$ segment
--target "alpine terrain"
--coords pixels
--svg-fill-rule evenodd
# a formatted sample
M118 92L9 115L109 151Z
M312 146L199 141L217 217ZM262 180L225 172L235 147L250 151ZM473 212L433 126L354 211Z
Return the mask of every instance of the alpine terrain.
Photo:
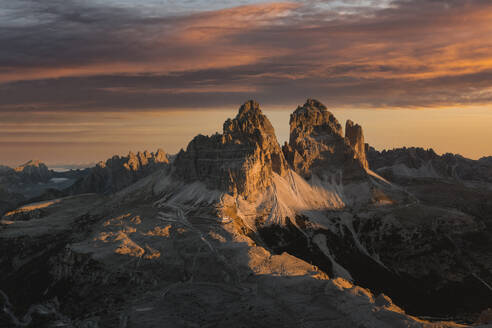
M12 200L2 208L0 230L0 327L269 327L427 327L431 328L485 326L492 321L492 162L489 157L476 161L452 154L438 155L432 150L405 148L379 152L365 143L363 127L349 120L343 125L317 100L309 99L290 114L290 139L283 145L279 144L273 126L255 101L248 101L241 106L236 116L224 122L222 132L210 136L198 135L176 155L169 156L164 151L131 153L126 157L114 157L72 177L74 181L55 192L47 190L32 195L20 195L17 189L9 188ZM5 186L24 181L48 181L55 175L40 163L29 163L14 170L5 167Z

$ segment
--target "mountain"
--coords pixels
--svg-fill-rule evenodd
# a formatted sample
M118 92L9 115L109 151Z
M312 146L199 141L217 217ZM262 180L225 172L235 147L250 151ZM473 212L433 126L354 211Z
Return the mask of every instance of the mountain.
M488 323L487 309L492 303L491 208L486 201L492 198L487 180L471 183L440 176L432 179L416 177L408 181L384 175L380 168L399 164L375 153L365 142L362 127L349 120L343 127L322 103L309 99L291 114L289 142L280 147L271 123L254 100L243 103L235 117L225 122L221 133L210 136L197 135L171 162L162 151L113 158L93 168L88 176L76 182L71 196L25 205L4 215L0 227L0 247L11 251L0 254L0 294L3 304L0 322L27 326L54 325L73 327L191 327L463 327L472 322ZM412 155L397 155L407 165Z
M251 198L264 191L271 183L275 176L285 176L287 172L287 164L277 140L272 124L262 113L256 101L249 101L242 105L236 118L227 120L223 126L223 134L216 134L210 137L201 135L197 136L191 141L186 150L179 153L175 162L176 174L188 182L196 180L203 181L208 188L222 190L233 195L239 195L245 198Z
M485 157L478 160L474 160L468 159L460 155L456 155L448 153L440 156L435 153L433 149L413 148L399 148L380 152L367 145L371 167L385 177L396 179L427 178L447 178L459 181L471 181L492 183L492 162L491 157Z
M146 151L137 153L129 152L128 156L114 156L104 162L100 162L94 167L90 169L88 174L79 180L69 188L68 192L71 194L94 193L112 193L120 190L134 183L138 180L161 168L166 167L169 163L169 159L167 154L161 148L154 153Z
M31 183L42 182L47 182L51 179L52 175L47 166L43 163L38 160L31 160L13 169L23 180Z
M53 176L53 172L49 170L47 166L43 163L37 160L31 160L27 162L14 168L12 168L5 166L0 166L0 184L9 184L13 185L18 184L30 184L45 183L49 181Z
M3 197L0 197L0 216L7 211L27 202L31 202L40 197L47 197L44 195L58 194L62 194L62 190L73 184L76 180L85 175L86 170L71 170L64 172L57 172L48 169L46 165L38 160L31 160L14 168L4 166L0 166L0 193Z
M308 180L313 173L320 177L329 174L338 174L346 180L352 178L362 178L366 175L367 163L365 156L364 140L362 128L351 121L346 122L346 137L343 136L342 127L333 114L329 112L325 106L316 100L308 99L304 105L298 107L290 117L290 136L289 143L284 146L284 151L292 168L299 174Z

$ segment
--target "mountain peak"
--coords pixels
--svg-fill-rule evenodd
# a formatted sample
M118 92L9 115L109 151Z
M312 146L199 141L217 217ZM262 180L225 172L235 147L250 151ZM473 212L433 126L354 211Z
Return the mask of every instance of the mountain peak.
M24 179L27 179L28 181L45 182L49 180L51 176L51 174L48 168L45 164L38 160L29 160L29 161L13 169L17 172L22 175Z
M261 111L259 104L254 100L247 100L239 109L238 117L239 116L246 115L249 113L257 113L262 114Z
M155 156L155 162L161 163L166 162L164 163L169 163L169 160L165 151L161 148L160 148L156 151Z
M327 132L332 135L342 136L342 127L338 121L332 113L328 111L326 106L317 100L313 99L307 99L305 104L302 106L298 106L296 110L291 115L290 119L291 133L291 137L295 138L303 134L311 134L314 129L323 129L325 133Z
M283 147L285 157L295 171L305 178L310 178L312 174L325 174L329 171L331 175L342 170L344 179L354 177L362 177L367 166L365 158L363 137L361 127L350 121L348 125L350 143L345 139L341 125L332 113L328 111L325 105L315 99L308 99L304 105L297 108L290 117L290 135L289 144ZM358 153L355 148L359 149Z
M327 107L319 101L315 99L312 98L308 98L303 106L303 108L314 110L313 109L324 111L328 110L327 109Z
M23 164L16 167L15 170L18 172L23 170L24 168L29 167L34 167L38 168L41 167L46 166L44 163L39 160L35 159L34 160L30 160L27 162Z
M186 151L181 151L176 159L177 174L188 180L199 180L204 182L209 188L221 190L234 194L238 194L248 197L254 195L268 186L274 172L282 176L287 172L288 167L277 139L272 124L262 112L259 105L251 99L241 106L236 117L225 121L223 127L223 134L217 134L210 136L197 135L189 144Z
M23 164L18 166L15 168L13 169L17 172L24 172L36 170L48 171L48 167L42 162L38 160L29 160L29 161Z
M261 144L265 142L270 143L277 143L275 132L273 126L267 117L262 112L258 103L253 100L249 100L241 106L237 115L234 119L229 119L224 122L223 129L223 134L228 141L235 139L239 139L242 143L248 143L255 142Z

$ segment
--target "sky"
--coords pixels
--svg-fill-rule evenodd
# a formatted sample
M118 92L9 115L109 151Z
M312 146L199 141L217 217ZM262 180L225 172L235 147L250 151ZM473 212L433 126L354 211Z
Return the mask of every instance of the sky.
M240 105L248 99L256 99L272 122L280 142L288 140L289 114L309 97L319 99L343 122L349 118L363 126L367 142L379 149L407 146L433 147L438 153L453 152L475 159L492 153L492 0L317 0L270 2L264 1L184 0L0 0L0 164L15 166L35 157L51 165L92 163L130 151L163 149L170 153L178 152L197 133L208 134L220 131L224 120L235 115Z

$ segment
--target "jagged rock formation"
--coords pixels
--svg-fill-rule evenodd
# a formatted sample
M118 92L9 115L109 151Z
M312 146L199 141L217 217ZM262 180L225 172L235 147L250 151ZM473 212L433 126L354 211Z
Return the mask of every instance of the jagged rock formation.
M290 135L289 144L284 146L284 150L287 158L295 171L305 177L309 177L314 162L322 158L321 153L327 153L324 155L330 157L326 160L338 163L343 163L343 151L338 150L343 147L342 127L333 115L327 110L325 106L315 100L307 100L303 107L299 106L290 117Z
M48 169L48 167L43 163L37 160L31 160L15 168L11 168L6 166L0 166L0 185L6 187L15 189L16 186L27 185L31 184L44 183L48 182L54 175L54 172Z
M314 174L325 179L335 176L346 180L355 178L359 179L364 177L367 166L364 155L364 151L360 151L360 143L363 139L362 128L347 124L349 128L347 138L343 137L342 127L335 117L327 109L323 104L316 100L308 99L306 103L295 110L290 119L290 136L289 143L282 148L289 163L297 173L308 179Z
M223 134L216 134L210 137L201 135L194 138L189 144L186 150L179 153L175 162L176 174L188 181L202 180L210 189L222 190L235 195L241 195L247 198L253 197L270 185L273 173L283 176L287 171L287 164L275 135L274 128L266 116L262 114L260 107L255 101L248 101L241 106L237 115L233 120L229 119L223 124Z
M356 157L360 162L365 169L369 168L365 152L365 145L363 131L361 126L355 123L348 119L346 122L345 134L345 138L348 143L354 150Z
M22 180L30 183L45 182L49 181L52 177L52 173L45 164L37 160L30 160L24 164L19 166L14 169L15 172L18 173Z
M492 183L492 161L485 157L478 160L472 160L459 155L447 153L440 156L432 149L426 149L418 147L406 147L389 150L384 150L380 152L367 145L368 159L371 167L380 174L390 179L427 178L446 178L463 181L472 181Z
M92 192L99 193L113 193L127 187L142 178L161 168L168 166L169 162L168 156L162 149L158 149L156 153L152 153L147 151L137 153L129 152L128 156L114 156L105 162L99 162L95 167L91 169L88 175L75 183L69 190L69 194L76 194Z

